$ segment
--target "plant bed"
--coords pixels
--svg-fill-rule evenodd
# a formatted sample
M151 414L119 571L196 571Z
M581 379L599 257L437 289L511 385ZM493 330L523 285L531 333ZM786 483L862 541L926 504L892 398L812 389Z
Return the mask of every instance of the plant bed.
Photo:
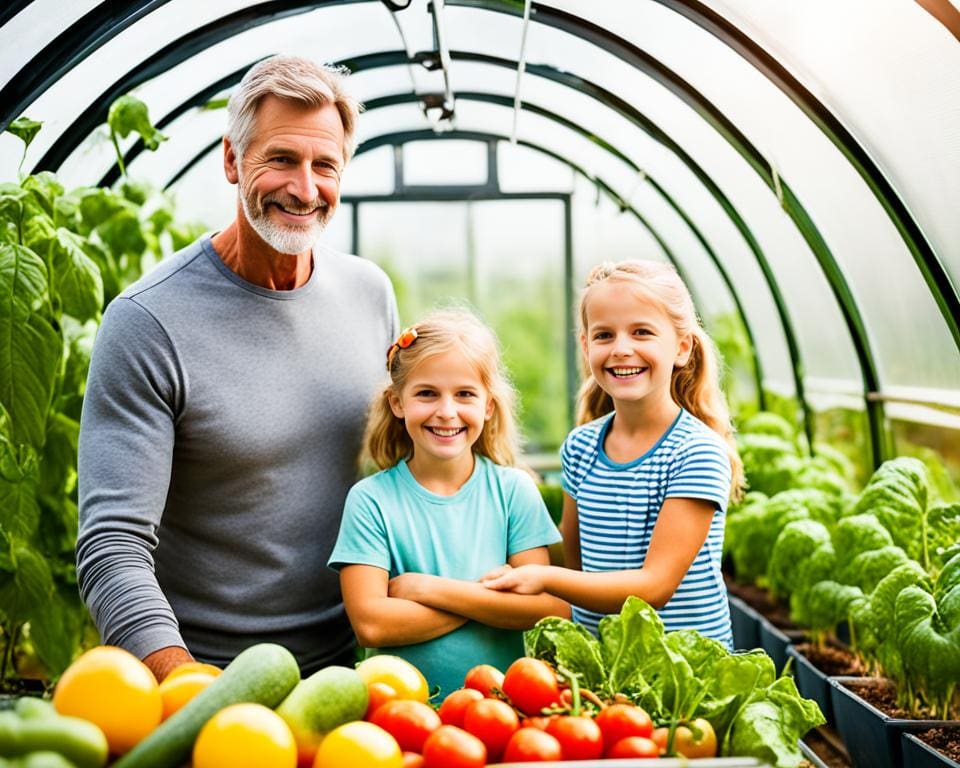
M767 591L755 585L736 582L728 577L726 583L728 594L740 599L775 626L782 629L800 629L790 618L789 608L786 604L775 601Z
M760 614L744 601L733 595L729 595L729 601L734 647L738 650L750 650L761 647L760 640L759 627L761 619Z
M829 726L834 724L829 677L836 676L858 677L866 674L859 659L846 648L831 645L819 646L809 643L801 643L787 648L787 654L794 659L793 669L798 689L803 696L814 700L818 703Z
M884 678L868 677L831 677L831 700L837 730L843 740L855 768L899 768L902 763L901 734L907 732L919 732L948 724L952 721L913 719L905 712L896 707L892 683Z
M901 743L903 752L903 768L960 768L960 721L952 725L934 728L918 733L902 733Z

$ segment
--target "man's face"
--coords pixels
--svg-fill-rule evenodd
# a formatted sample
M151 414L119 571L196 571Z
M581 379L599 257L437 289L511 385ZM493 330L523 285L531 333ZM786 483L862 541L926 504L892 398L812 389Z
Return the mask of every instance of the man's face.
M252 227L267 244L280 253L299 254L310 250L332 215L339 201L340 178L344 164L344 130L339 113L335 106L328 104L318 109L269 96L261 101L256 114L254 134L241 158L237 158L229 145L226 164L228 179L238 182L241 203L245 216Z

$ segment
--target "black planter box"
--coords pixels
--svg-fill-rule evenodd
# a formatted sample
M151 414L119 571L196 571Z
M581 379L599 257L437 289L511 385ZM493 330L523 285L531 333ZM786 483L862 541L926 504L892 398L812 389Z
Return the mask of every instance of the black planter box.
M828 768L827 764L801 739L799 746L804 759L808 761L814 768Z
M912 733L902 733L901 738L903 768L960 768L960 763L954 761L928 745ZM960 732L960 723L953 721L953 726L939 726Z
M736 596L729 595L729 603L733 636L734 648L738 650L750 650L761 647L760 641L759 628L761 617L750 605Z
M805 656L792 645L787 647L787 655L793 659L793 671L798 690L803 697L814 700L819 706L826 720L826 725L834 728L834 716L831 698L831 685L829 681L829 676L819 669Z
M787 648L794 643L804 642L805 634L799 630L780 630L766 619L761 617L759 628L761 646L774 661L776 669L778 675L782 673L787 660Z
M855 677L831 677L831 698L836 728L844 742L854 768L900 768L902 761L901 734L908 732L917 732L954 723L950 721L901 719L888 716L863 699L853 690L847 688L846 684L878 679Z

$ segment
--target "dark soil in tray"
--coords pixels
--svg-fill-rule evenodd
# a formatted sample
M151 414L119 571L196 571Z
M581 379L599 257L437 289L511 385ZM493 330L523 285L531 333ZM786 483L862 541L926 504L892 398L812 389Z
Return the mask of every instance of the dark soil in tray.
M846 649L828 645L821 647L808 643L803 643L795 646L797 651L807 658L817 669L829 676L865 676L867 673L860 661L853 653Z
M744 601L762 615L775 626L781 629L799 629L790 619L789 608L786 604L774 601L766 591L754 585L742 584L734 581L728 577L726 583L728 592Z
M871 678L860 681L846 681L844 685L879 710L890 717L901 719L916 719L910 713L897 706L894 687L891 682L878 678Z
M840 741L839 736L823 728L811 730L803 737L803 741L828 768L850 768L851 764L846 754L837 745ZM827 737L833 734L832 739Z
M926 731L916 734L919 739L954 761L960 763L960 729L956 728L951 729L939 728L933 728Z

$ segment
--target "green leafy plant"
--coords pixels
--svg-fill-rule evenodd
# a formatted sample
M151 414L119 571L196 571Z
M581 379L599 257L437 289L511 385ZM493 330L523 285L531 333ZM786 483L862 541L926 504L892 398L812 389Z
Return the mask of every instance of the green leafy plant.
M719 643L689 629L666 633L657 612L641 599L630 596L619 614L604 617L599 626L599 639L574 622L554 617L543 619L525 635L526 655L541 658L577 677L580 685L608 698L622 693L649 712L656 723L673 726L702 717L708 720L716 732L721 755L754 756L780 768L796 768L802 759L796 741L810 729L825 722L816 702L801 698L791 677L777 679L773 662L762 650L731 654Z
M50 680L67 666L79 650L90 627L88 613L79 598L75 570L77 518L76 466L80 411L93 337L104 305L141 273L145 263L171 251L189 232L173 224L173 201L124 176L115 189L83 188L67 192L52 173L44 172L0 184L0 637L3 643L2 686L15 689L25 674ZM111 131L122 136L136 130L150 147L160 140L146 118L146 106L128 95L111 108ZM20 117L7 129L24 141L24 155L41 124Z

